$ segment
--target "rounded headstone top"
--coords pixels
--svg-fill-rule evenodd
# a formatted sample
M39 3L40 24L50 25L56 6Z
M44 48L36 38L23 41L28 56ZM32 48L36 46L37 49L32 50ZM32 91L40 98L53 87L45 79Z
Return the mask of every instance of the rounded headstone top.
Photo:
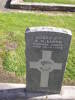
M57 32L55 33L59 32L57 33L62 33L70 35L72 35L71 31L67 29L62 28L50 27L30 27L26 29L26 33L35 32Z

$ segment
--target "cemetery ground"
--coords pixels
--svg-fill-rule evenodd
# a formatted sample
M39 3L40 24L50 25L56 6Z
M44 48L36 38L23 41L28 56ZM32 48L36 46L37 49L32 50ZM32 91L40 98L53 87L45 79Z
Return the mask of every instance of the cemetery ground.
M61 3L66 4L75 4L75 0L23 0L26 2L37 2L50 3L56 3L63 4Z
M3 70L9 72L9 74L11 77L9 77L9 81L13 81L12 80L11 72L13 73L14 77L21 79L20 82L25 82L26 69L25 58L25 30L27 27L38 26L51 26L65 28L70 29L72 32L72 40L71 47L70 47L68 60L64 79L64 84L71 85L75 85L75 13L67 13L59 14L58 16L54 13L53 15L41 14L22 13L4 13L0 12L0 60L0 66L1 64L3 68L2 71L3 73ZM0 79L3 79L2 78L2 76L0 72ZM6 73L5 73L4 77L8 74ZM5 80L7 81L7 77ZM17 82L17 80L14 81ZM0 81L3 81L1 80Z

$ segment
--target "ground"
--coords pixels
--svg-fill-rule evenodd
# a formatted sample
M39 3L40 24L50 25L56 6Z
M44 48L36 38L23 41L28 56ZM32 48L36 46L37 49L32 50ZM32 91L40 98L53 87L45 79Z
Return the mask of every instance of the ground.
M5 8L5 5L7 1L11 1L9 0L0 0L0 82L18 82L25 83L25 78L26 76L25 71L26 73L25 58L24 54L25 52L25 44L24 35L26 27L33 26L48 26L52 26L68 28L68 29L72 30L72 35L73 33L71 46L70 48L68 61L66 71L64 80L64 84L68 84L75 85L75 67L74 69L75 63L74 64L75 57L75 38L75 28L74 30L75 22L75 13L69 13L51 12L45 12L44 14L39 12L35 12L36 13L34 14L30 14L33 13L32 10L29 14L28 10L27 12L20 11L21 13L17 13L20 12L17 10L13 10ZM60 3L64 1L64 3L69 3L74 4L75 2L74 0L56 0L57 3ZM8 11L11 12L18 12L16 13L8 13ZM21 12L25 13L27 14L21 14L23 13ZM52 2L49 0L48 0L48 1ZM9 5L9 3L6 4ZM51 1L54 2L53 0ZM47 0L46 1L47 3ZM5 12L7 13L4 13Z
M70 4L75 4L75 0L23 0L26 2L38 2L51 3L57 3Z
M0 58L2 59L1 62L0 62L3 67L4 70L6 71L13 72L11 73L15 75L13 76L18 76L20 80L20 76L22 80L24 80L26 75L26 70L25 57L24 53L25 55L25 30L27 27L36 26L48 26L61 27L70 29L72 32L72 36L73 34L72 39L71 46L69 51L69 55L66 71L64 81L65 84L70 84L75 85L75 61L74 63L75 55L75 26L74 28L75 24L75 13L59 13L58 11L58 14L54 12L55 13L49 14L42 14L34 13L36 14L26 13L0 13ZM13 75L10 76L12 77ZM11 82L11 77L10 79Z

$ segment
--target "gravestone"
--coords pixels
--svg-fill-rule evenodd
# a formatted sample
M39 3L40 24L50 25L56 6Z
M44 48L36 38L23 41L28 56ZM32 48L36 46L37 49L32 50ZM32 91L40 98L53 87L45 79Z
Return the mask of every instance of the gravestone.
M72 34L71 35L71 31L64 29L57 28L53 27L30 27L32 28L27 28L26 31L26 35L25 33L26 39L26 69L27 67L26 76L26 83L27 81L26 85L27 85L26 87L28 91L35 92L56 93L60 93L61 88L64 74L66 62L67 60L69 48Z

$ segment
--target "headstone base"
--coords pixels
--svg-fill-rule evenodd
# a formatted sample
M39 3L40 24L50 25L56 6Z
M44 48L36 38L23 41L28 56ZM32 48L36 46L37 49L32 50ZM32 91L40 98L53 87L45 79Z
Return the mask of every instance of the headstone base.
M62 90L60 94L53 94L53 95L38 93L29 93L31 92L27 93L26 90L26 85L22 84L14 84L4 83L0 83L0 100L75 100L75 86L62 86Z

